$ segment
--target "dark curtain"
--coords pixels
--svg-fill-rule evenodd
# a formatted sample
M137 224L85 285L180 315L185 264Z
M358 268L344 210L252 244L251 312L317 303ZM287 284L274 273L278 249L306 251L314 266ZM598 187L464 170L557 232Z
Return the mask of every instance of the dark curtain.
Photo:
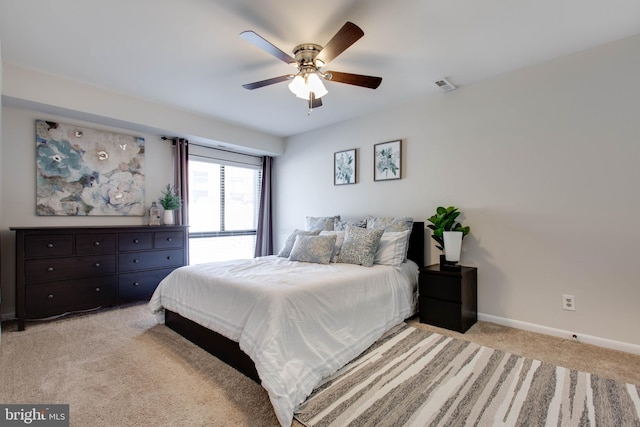
M273 241L272 218L272 191L271 187L273 158L268 156L264 156L262 164L262 172L261 193L259 211L256 234L256 244L254 257L273 255Z
M188 140L181 138L173 138L174 158L174 184L176 192L182 201L182 205L180 209L176 210L176 224L181 225L188 225L188 144Z

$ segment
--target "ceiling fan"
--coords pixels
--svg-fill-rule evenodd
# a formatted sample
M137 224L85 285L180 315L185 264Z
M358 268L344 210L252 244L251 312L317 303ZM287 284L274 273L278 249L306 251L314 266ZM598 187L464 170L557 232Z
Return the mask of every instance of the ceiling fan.
M251 90L290 80L289 89L298 97L308 101L309 113L315 108L322 106L321 97L328 93L321 80L323 80L359 86L367 88L376 89L380 84L383 78L370 76L333 71L320 70L363 36L364 32L356 25L351 22L347 22L324 47L317 44L309 43L300 44L293 49L293 56L284 52L253 31L245 31L241 33L240 37L286 63L298 68L297 74L289 74L242 85L245 88Z

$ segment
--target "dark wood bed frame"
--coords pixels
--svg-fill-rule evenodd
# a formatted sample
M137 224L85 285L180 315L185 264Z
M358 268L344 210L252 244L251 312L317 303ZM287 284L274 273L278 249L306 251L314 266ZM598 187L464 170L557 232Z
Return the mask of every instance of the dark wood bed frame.
M165 309L165 325L187 339L255 381L261 383L254 363L248 355L241 350L238 343L200 325L174 312ZM425 222L414 222L409 244L407 257L415 262L421 268L424 264L424 240Z

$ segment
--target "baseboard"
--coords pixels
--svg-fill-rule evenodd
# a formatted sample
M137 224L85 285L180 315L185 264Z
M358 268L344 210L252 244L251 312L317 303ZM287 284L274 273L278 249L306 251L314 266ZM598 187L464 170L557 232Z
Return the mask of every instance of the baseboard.
M501 317L480 313L478 313L478 320L495 323L501 325L552 336L568 339L573 339L574 332L521 321ZM602 347L634 354L640 355L640 345L622 342L580 333L578 336L578 340L583 343L589 344Z

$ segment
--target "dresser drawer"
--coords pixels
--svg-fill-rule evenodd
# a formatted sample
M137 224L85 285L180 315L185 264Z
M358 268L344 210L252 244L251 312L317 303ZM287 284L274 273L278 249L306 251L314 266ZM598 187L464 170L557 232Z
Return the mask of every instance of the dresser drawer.
M50 281L74 278L95 276L109 274L114 274L116 271L116 260L115 254L110 255L103 255L41 259L29 260L25 261L25 282L37 282Z
M24 240L24 246L25 258L73 255L73 235L69 234L70 235L48 235L26 236Z
M145 250L152 249L153 245L153 233L149 232L144 232L140 233L120 233L118 241L119 251L126 251Z
M30 285L26 287L26 297L29 302L26 308L26 318L40 318L62 314L66 312L92 308L115 303L116 299L116 276L112 275L89 280L85 279L78 279Z
M184 232L178 231L173 232L155 232L155 249L181 248L184 246Z
M91 254L112 253L116 251L116 234L81 234L76 236L76 254L80 255L87 254Z
M151 252L123 253L119 254L119 271L122 272L136 271L154 268L160 268L180 266L184 263L184 249L176 249L174 250L162 250Z
M168 274L174 270L173 268L166 269L158 269L150 271L122 274L118 277L118 300L130 300L144 298L149 298L153 293L161 280L165 278Z

